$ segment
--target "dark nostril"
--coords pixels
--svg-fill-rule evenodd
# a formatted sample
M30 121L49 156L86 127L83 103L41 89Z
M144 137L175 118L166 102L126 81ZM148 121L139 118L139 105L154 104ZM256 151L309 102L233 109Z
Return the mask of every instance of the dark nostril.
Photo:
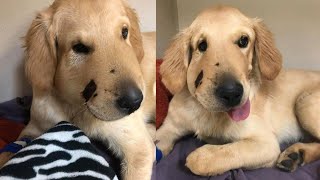
M243 96L243 86L239 83L235 81L225 81L227 82L223 82L216 90L216 95L220 100L225 105L229 107L233 107L240 104L242 96Z
M130 114L139 108L143 99L143 97L142 93L138 88L134 87L127 87L122 94L117 100L116 102L119 110L127 114Z

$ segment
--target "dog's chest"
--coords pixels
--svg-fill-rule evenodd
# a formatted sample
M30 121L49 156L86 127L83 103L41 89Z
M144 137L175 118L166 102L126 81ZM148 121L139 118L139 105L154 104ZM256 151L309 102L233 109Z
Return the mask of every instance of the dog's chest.
M228 119L220 116L219 118L214 116L207 116L199 119L199 122L194 125L194 131L198 138L206 141L209 139L214 139L219 141L220 142L229 142L237 140L241 137L243 136L243 131L247 130L247 126L245 122L236 123L231 121Z

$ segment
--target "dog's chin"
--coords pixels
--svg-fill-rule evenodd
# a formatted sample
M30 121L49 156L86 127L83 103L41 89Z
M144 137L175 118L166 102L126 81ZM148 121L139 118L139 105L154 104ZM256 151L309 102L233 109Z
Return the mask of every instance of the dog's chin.
M113 121L121 119L127 115L121 115L120 113L117 115L109 116L105 115L102 113L101 113L93 108L92 108L89 106L87 106L87 109L90 114L95 118L103 121Z

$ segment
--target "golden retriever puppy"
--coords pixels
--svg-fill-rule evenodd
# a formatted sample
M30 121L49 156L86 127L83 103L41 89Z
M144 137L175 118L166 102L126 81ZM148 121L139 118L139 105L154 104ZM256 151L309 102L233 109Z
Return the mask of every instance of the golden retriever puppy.
M208 142L218 140L224 145L205 145L190 153L186 160L186 166L194 173L198 175L217 175L232 169L240 168L253 169L276 165L284 170L293 171L299 166L320 158L319 143L313 143L309 144L299 143L293 145L280 154L279 143L297 141L304 135L303 129L320 140L320 121L318 116L320 101L320 72L293 70L282 70L282 60L280 52L276 47L271 33L260 20L247 17L238 10L230 7L219 6L210 8L200 13L190 26L178 34L167 50L161 68L162 81L174 95L169 107L168 114L162 127L156 133L157 145L164 155L168 154L174 146L174 142L182 136L193 132L198 138Z
M118 156L122 159L122 179L131 180L146 180L151 178L152 167L154 159L154 146L151 136L155 136L155 128L149 123L154 123L155 105L155 33L149 33L141 34L136 14L128 5L125 0L56 0L51 6L37 15L32 24L26 36L26 60L25 68L27 76L31 83L33 90L33 100L31 110L31 120L20 136L35 138L60 121L67 120L79 126L89 137L103 141Z

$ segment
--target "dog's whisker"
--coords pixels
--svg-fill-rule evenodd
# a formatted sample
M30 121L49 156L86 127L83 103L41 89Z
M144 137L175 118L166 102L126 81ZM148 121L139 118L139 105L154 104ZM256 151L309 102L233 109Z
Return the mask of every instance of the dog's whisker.
M87 103L84 103L75 114L71 119L72 120L74 120L77 116L78 115L85 111L86 109L87 111Z

